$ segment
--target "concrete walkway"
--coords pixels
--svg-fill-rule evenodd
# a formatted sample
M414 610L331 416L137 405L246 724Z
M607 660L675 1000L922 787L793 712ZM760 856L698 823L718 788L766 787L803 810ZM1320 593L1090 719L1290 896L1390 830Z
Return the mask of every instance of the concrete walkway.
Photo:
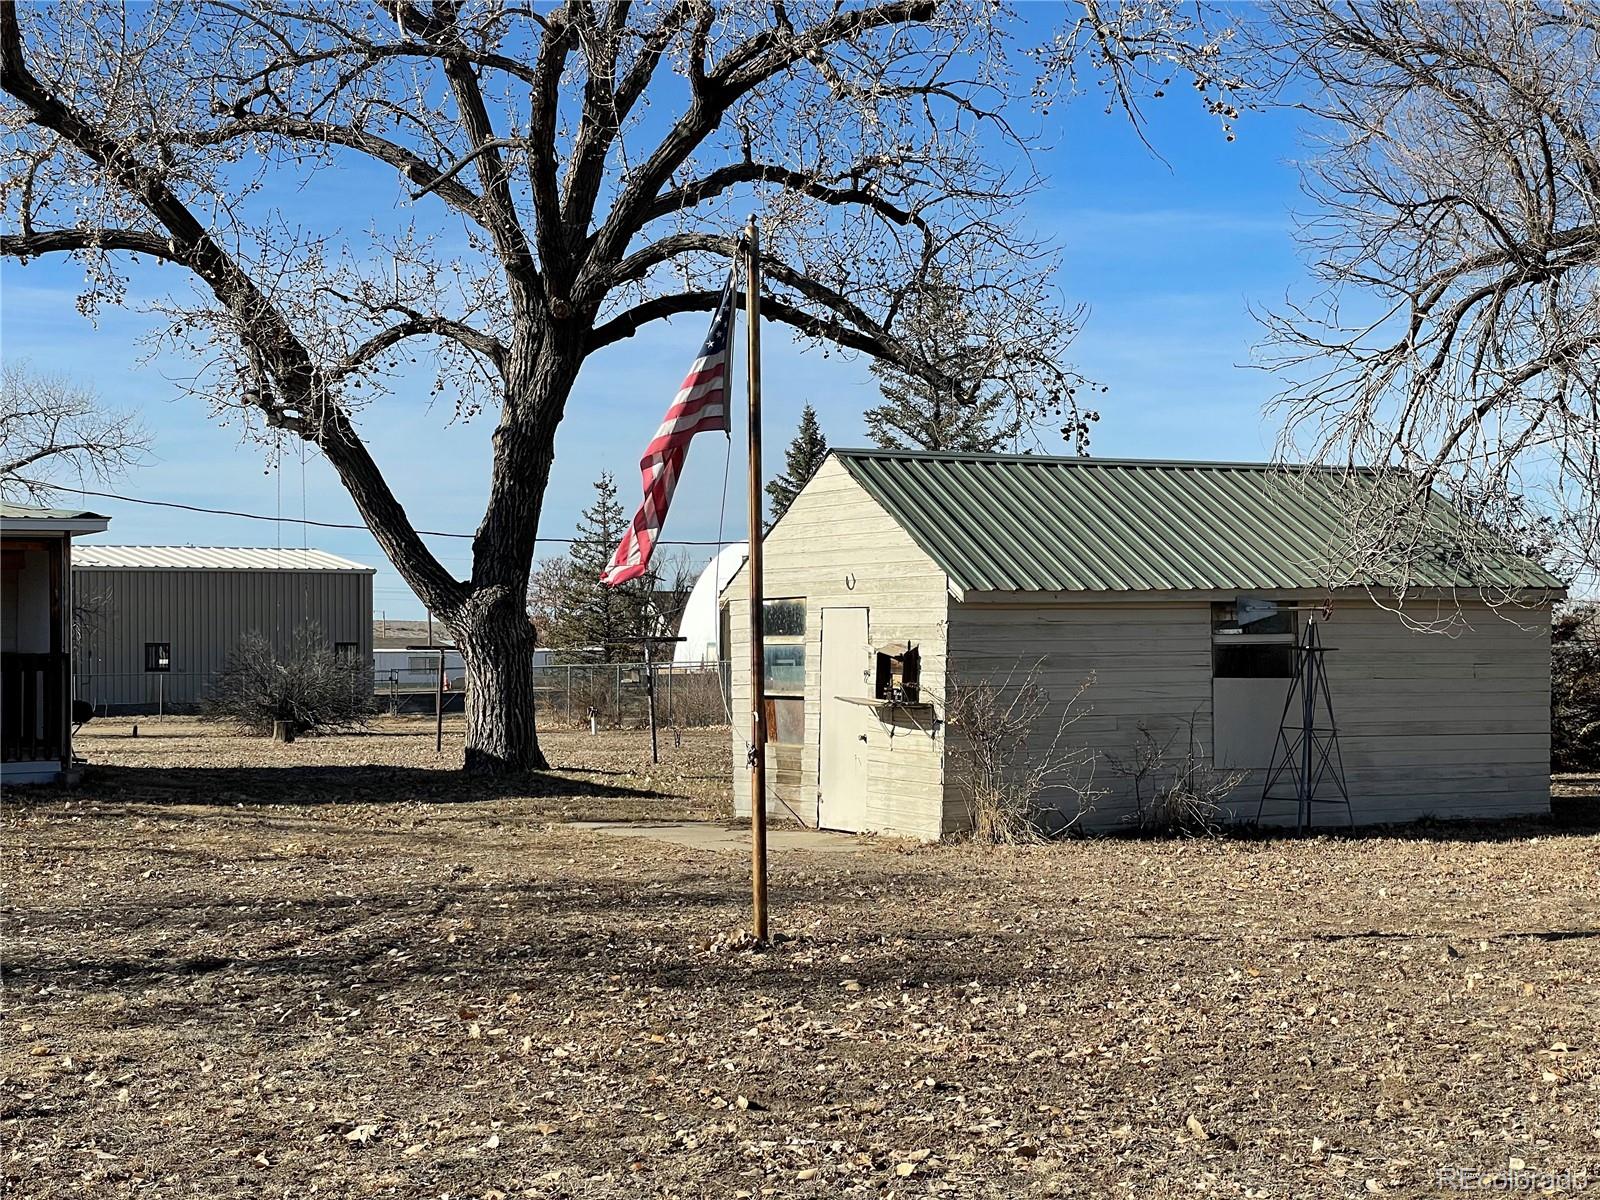
M749 853L750 835L748 827L733 827L711 822L618 822L579 821L566 823L566 827L599 832L615 836L656 840L703 851ZM768 828L769 851L804 850L819 852L860 852L864 847L852 834L782 826Z

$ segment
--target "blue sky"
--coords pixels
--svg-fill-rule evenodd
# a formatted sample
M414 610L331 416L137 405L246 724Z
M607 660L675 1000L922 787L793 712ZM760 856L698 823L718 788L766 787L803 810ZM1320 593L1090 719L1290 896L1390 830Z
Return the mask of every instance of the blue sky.
M1248 460L1269 455L1276 431L1262 414L1273 380L1247 366L1260 330L1248 311L1308 289L1307 275L1292 240L1292 212L1302 201L1293 162L1301 149L1286 113L1245 114L1230 144L1185 88L1149 106L1149 136L1166 160L1157 158L1092 95L1056 109L1053 147L1035 162L1048 181L1028 206L1028 221L1064 249L1061 288L1090 309L1074 355L1078 368L1111 390L1093 401L1102 413L1091 447L1097 456ZM356 522L355 510L329 468L314 456L303 471L294 447L280 472L269 471L263 449L180 393L187 363L171 357L145 363L137 339L150 325L139 313L107 309L92 326L73 307L82 274L69 260L0 264L0 352L93 385L109 405L137 410L154 438L150 461L112 489L132 496L293 517L313 519ZM637 487L637 458L704 334L707 316L693 313L603 352L586 364L560 433L541 534L568 536L600 470L614 470L630 507ZM417 526L470 533L480 517L487 478L488 417L461 427L426 402L431 376L418 375L361 416L361 428ZM377 567L375 606L392 618L421 615L421 607L364 531L309 530L86 498L84 504L113 516L110 533L97 540L128 544L313 545ZM865 445L861 412L877 400L865 362L798 350L779 326L764 330L767 475L778 465L805 402L814 404L831 445ZM664 535L669 539L717 537L724 453L721 439L702 437L694 448ZM358 235L369 219L372 189L333 176L324 203L331 222ZM724 536L738 537L745 525L739 480L743 427L735 425L734 471ZM469 563L466 541L434 541L447 568L464 575ZM133 294L155 294L169 276L150 267L132 277Z

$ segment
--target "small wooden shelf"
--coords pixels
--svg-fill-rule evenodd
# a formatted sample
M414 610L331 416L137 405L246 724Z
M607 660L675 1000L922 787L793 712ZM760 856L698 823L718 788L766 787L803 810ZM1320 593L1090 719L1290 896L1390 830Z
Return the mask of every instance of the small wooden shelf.
M913 713L932 713L934 706L929 702L910 702L868 697L835 696L836 700L847 703L872 708L876 710L892 709Z

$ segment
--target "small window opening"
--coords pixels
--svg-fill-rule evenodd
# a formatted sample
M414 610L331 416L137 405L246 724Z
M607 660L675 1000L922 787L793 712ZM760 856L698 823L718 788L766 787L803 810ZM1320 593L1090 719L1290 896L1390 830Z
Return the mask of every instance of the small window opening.
M171 664L170 643L159 643L151 642L145 644L145 671L150 672L170 672Z
M895 644L879 648L876 653L875 697L880 700L910 704L918 703L920 695L920 653L917 647L904 644Z
M353 661L357 658L359 650L359 642L335 642L334 647L334 655L337 660L345 662Z
M1295 673L1297 619L1293 601L1268 601L1262 607L1275 609L1267 615L1241 622L1234 603L1213 603L1212 611L1213 678L1251 678L1255 679L1292 678Z

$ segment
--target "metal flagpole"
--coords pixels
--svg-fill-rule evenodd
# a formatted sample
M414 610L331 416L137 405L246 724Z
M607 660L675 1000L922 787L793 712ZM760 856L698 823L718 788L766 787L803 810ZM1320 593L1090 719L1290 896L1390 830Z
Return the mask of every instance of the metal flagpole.
M751 671L750 797L752 836L752 933L759 943L768 941L767 904L767 855L765 782L764 639L763 573L762 560L760 321L760 253L757 221L753 215L745 228L746 278L748 409L748 486L749 536L748 553Z

